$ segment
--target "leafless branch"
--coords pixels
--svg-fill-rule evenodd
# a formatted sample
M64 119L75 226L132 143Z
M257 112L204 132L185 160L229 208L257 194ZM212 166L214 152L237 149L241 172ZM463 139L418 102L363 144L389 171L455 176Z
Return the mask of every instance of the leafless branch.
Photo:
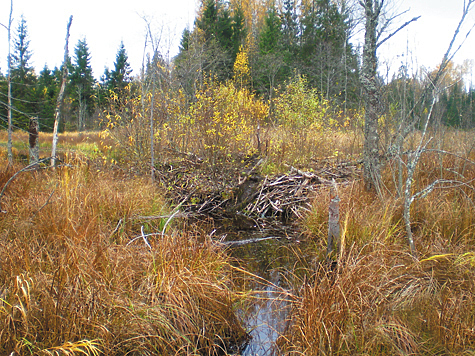
M45 202L33 215L35 215L39 213L47 204L48 206L48 204L56 190L59 184L58 182L55 187L48 197Z
M12 16L13 8L13 0L11 0L10 5L10 13L9 17L8 26L1 23L0 22L0 26L4 27L7 31L10 31L13 20Z
M466 4L464 0L464 6L461 18L455 31L451 41L447 50L442 59L442 61L435 79L436 83L440 77L445 69L447 65L453 58L460 48L461 44L451 55L451 52L457 37L468 13L471 9L470 8L473 3L475 3L475 0L469 0ZM473 25L468 32L466 36L467 37L473 28Z
M422 16L417 16L408 21L402 25L381 41L378 43L376 47L378 48L384 43L395 35L401 30L407 26L411 23L416 21Z
M51 165L53 168L55 164L56 148L58 137L58 131L60 116L60 108L62 104L68 75L68 66L67 66L69 55L69 44L70 28L73 20L73 16L71 15L68 22L67 27L65 43L64 54L63 66L62 81L59 93L58 94L55 111L55 117L53 133L52 148L52 152L51 156L54 158L51 161Z
M21 173L27 171L36 166L40 163L45 162L52 159L52 157L48 157L28 165L18 171L10 177L10 178L5 184L0 193L0 212L4 213L8 213L2 209L1 206L1 200L9 184Z

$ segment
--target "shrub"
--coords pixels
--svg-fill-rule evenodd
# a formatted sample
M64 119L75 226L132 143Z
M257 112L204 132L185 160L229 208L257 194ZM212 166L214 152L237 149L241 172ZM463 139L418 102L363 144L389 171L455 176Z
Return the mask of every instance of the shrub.
M262 123L268 114L268 107L246 88L237 89L232 81L225 84L219 84L208 78L196 95L196 102L191 104L188 116L184 118L184 126L190 125L195 127L193 144L196 148L196 152L205 157L211 162L215 163L219 160L226 160L232 155L249 153L253 148L253 135L256 131L257 125Z

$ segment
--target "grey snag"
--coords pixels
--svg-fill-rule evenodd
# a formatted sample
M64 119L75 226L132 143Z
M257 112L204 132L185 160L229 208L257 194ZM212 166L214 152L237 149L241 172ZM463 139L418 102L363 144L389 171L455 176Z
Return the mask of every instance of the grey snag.
M365 17L365 38L363 52L363 60L360 79L363 89L363 93L365 112L364 141L363 166L364 170L363 177L366 189L379 191L379 185L381 177L381 170L379 148L378 115L378 111L380 104L379 89L377 81L377 58L376 54L377 44L377 30L383 2L368 0L359 3L364 7Z
M34 117L30 118L29 127L29 164L31 165L36 163L37 164L39 160L39 147L38 143L39 137L39 128L38 119L39 118ZM37 168L37 165L35 165L34 168Z
M334 244L336 248L336 253L338 254L340 250L340 237L339 214L339 207L340 199L338 195L338 191L332 187L331 194L331 198L329 206L328 234L327 249L327 260L330 256L330 255L334 249Z

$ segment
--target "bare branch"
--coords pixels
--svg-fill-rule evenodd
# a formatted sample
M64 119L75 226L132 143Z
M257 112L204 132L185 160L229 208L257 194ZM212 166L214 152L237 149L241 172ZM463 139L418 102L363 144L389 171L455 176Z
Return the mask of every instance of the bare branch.
M417 16L408 21L402 25L381 41L378 43L376 47L378 48L380 46L384 43L391 38L401 30L407 26L411 23L416 21L422 16Z
M0 22L0 26L4 27L8 32L10 32L12 23L13 21L12 15L13 9L13 0L11 0L10 7L10 12L8 26L5 25L1 23Z
M437 179L427 186L422 190L413 195L413 200L420 199L424 198L435 189L437 185L448 184L452 184L449 186L444 187L447 188L457 188L463 186L470 188L472 190L474 190L474 188L468 184L474 181L472 180L469 182L464 182L456 180L438 179Z
M0 193L0 212L4 213L8 213L6 211L2 210L1 205L1 200L9 184L21 173L27 171L41 163L46 161L52 159L52 157L48 157L43 159L42 159L37 162L28 165L18 171L14 174L10 178L5 184Z
M439 70L435 78L438 79L449 62L454 56L460 48L460 45L457 49L453 54L450 54L452 50L453 46L467 15L470 10L471 5L475 2L475 0L468 0L468 4L464 2L464 6L462 16L455 31L451 41L447 50L443 57ZM467 34L468 35L473 27L473 25Z

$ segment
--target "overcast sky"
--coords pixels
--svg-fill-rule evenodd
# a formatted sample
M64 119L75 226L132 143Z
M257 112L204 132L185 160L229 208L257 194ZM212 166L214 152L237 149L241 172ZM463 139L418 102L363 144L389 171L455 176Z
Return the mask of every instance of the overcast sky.
M30 0L13 0L13 12L14 22L12 35L16 34L19 19L22 14L27 22L30 40L31 60L38 73L46 63L51 70L62 63L66 27L69 16L73 15L70 42L70 55L79 39L85 38L90 50L94 75L98 78L103 74L105 66L112 68L119 45L122 40L129 55L129 61L136 75L140 69L143 57L145 36L146 31L144 17L151 23L154 35L161 38L161 48L163 53L169 52L171 57L176 54L183 29L187 26L192 27L197 10L197 0ZM387 45L380 47L380 71L390 65L393 71L407 60L419 66L434 68L440 61L451 39L462 12L463 0L395 0L395 11L410 10L400 18L400 24L418 15L423 16L390 40ZM466 59L475 60L475 30L454 60L459 63ZM7 41L7 31L0 27L0 71L6 73ZM10 0L0 0L0 23L7 24L10 7ZM466 20L471 27L475 22L475 8ZM405 55L409 48L409 56Z

